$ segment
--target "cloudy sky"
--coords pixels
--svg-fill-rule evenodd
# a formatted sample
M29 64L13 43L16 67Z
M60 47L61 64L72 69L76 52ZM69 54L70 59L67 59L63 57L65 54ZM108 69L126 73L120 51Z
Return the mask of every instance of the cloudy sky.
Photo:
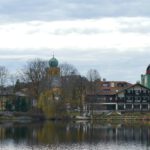
M86 75L86 72L91 68L97 69L102 77L108 80L125 80L133 83L140 79L140 75L144 73L147 66L150 62L150 0L23 0L0 0L0 64L8 67L11 72L15 72L24 66L27 60L28 61L35 58L41 58L47 60L51 57L54 51L55 55L59 60L61 62L67 62L75 65L81 74Z

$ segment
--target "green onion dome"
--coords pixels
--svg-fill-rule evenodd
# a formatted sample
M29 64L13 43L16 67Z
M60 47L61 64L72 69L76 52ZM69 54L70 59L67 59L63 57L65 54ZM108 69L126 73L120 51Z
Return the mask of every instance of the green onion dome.
M58 65L58 61L53 55L53 59L52 57L49 61L49 66L52 67L57 67Z

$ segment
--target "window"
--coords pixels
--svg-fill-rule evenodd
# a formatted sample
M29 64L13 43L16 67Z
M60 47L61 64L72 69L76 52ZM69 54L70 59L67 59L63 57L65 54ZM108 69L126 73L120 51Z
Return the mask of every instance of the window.
M128 96L130 97L125 98L128 100L132 100L132 97Z
M107 83L103 83L102 86L105 87L109 87L109 84Z
M126 87L128 85L125 83L118 83L117 86L120 87Z
M139 90L135 90L135 94L138 95L139 95Z
M132 105L128 104L126 105L126 109L132 109Z
M109 92L111 90L109 89L103 89L104 92Z
M134 105L134 109L140 109L140 105Z
M112 101L112 97L110 97L109 100Z
M129 93L132 94L134 92L131 90L129 90Z
M115 87L115 83L113 81L111 84L111 87Z

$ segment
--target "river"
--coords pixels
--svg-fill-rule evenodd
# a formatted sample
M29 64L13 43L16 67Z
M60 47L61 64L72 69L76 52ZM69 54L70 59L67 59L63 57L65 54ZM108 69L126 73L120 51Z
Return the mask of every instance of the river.
M134 124L130 123L131 124L126 124L98 123L94 123L86 121L66 122L58 121L54 122L52 121L41 123L34 122L36 123L20 123L0 122L0 150L150 150L150 126L142 124L143 123L138 124L138 123Z

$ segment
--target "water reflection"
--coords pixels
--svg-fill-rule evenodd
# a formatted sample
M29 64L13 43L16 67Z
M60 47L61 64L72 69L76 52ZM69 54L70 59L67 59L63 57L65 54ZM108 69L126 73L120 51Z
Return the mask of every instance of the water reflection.
M47 122L45 123L33 123L27 124L13 123L0 123L0 141L1 139L0 148L3 149L12 149L13 146L15 150L16 149L49 149L88 149L125 149L129 149L129 150L134 148L142 150L145 149L149 149L150 128L149 126L141 125L129 125L117 124L113 125L109 124L105 124L85 122Z

